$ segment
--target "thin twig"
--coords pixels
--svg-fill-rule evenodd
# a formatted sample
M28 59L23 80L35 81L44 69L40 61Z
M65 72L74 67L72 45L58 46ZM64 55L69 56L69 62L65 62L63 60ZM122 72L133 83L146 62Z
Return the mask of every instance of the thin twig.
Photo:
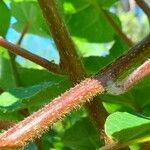
M120 85L123 90L124 91L128 90L130 88L134 86L132 85L134 85L139 81L145 77L149 75L150 75L150 60L148 60L146 61L132 73L123 81L122 81L121 85Z
M111 83L110 86L107 87L107 92L114 95L119 95L124 93L132 87L139 81L143 79L145 77L149 75L150 75L150 61L149 59L146 61L140 66L135 70L126 78L122 81L119 81L115 83Z
M41 57L29 52L30 51L24 50L26 49L21 48L18 46L9 42L2 38L0 38L0 46L1 46L7 49L13 53L17 55L23 56L22 57L27 59L47 69L52 72L59 74L61 74L62 73L60 67L57 65Z
M126 43L129 48L133 46L134 45L132 41L131 42L131 38L130 40L127 35L123 32L117 24L108 13L105 9L103 9L100 5L96 4L93 2L93 4L99 11L104 17L108 22L114 30L116 33L122 40L123 41Z
M8 50L8 52L10 59L10 63L12 72L12 76L15 82L16 87L17 86L20 86L21 84L20 78L18 73L17 66L15 65L17 65L15 60L16 56L16 55L12 53ZM21 34L18 40L17 45L20 45L25 35L28 30L29 26L29 23L25 24L25 25Z
M28 21L24 26L23 31L22 31L20 36L17 42L17 46L18 44L20 46L22 42L22 41L24 38L26 34L29 29L30 25Z

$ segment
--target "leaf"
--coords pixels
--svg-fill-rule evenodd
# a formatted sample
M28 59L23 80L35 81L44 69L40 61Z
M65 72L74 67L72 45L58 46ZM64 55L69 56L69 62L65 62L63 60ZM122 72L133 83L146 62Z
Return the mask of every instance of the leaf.
M98 2L101 6L105 7L109 7L113 5L114 3L118 1L119 0L98 0Z
M25 149L23 150L38 150L38 148L35 143L31 143L29 144L23 148Z
M29 28L28 32L31 33L43 36L45 36L49 35L49 32L45 21L43 16L42 15L42 11L41 13L40 8L37 2L33 1L26 1L16 2L12 1L11 3L11 7L12 15L16 18L17 22L13 24L13 28L19 32L22 32L23 29L26 24L29 24ZM20 13L21 12L23 13Z
M0 3L0 15L1 13L0 18L0 36L5 36L7 32L10 22L10 18L11 16L10 11L6 5L3 1L4 0L1 0Z
M62 80L67 80L67 77L66 76L62 76L54 74L44 69L40 69L26 68L19 66L18 65L18 70L20 78L22 85L26 87L29 86L39 84L42 82L58 82Z
M92 75L96 73L105 66L112 62L114 60L122 54L124 53L127 48L126 44L125 46L124 44L117 36L115 39L115 42L111 49L109 51L109 55L108 55L104 57L100 56L102 57L98 56L92 56L83 58L83 62L85 67L88 74Z
M23 120L23 117L25 116L21 116L23 115L17 112L18 111L12 112L7 112L4 110L2 111L1 109L0 114L0 120L6 121L19 122L17 121Z
M77 49L80 56L83 57L98 56L103 56L107 55L110 49L114 43L115 42L103 43L91 43L85 42L77 38L73 38L76 45L77 45Z
M2 93L0 96L0 111L10 112L20 110L18 109L29 108L32 112L32 108L36 108L36 109L49 102L53 98L57 96L66 90L69 86L65 81L62 82L57 82L59 83L51 82L47 82L36 85L29 87L23 88L19 88L11 89L7 91Z
M108 42L113 40L114 38L115 33L111 26L101 13L99 9L100 6L97 1L92 2L94 1L91 0L87 1L88 0L64 0L63 7L64 5L64 12L66 20L66 22L70 30L71 34L71 36L77 37L83 39L88 42L98 43L101 42ZM115 22L120 26L120 22L117 16L116 15L109 12L108 12L112 17ZM101 4L105 4L103 1Z
M0 87L4 90L6 90L15 86L15 83L12 76L10 63L9 58L9 56L6 50L0 47Z
M145 141L150 141L150 119L146 118L145 118L141 116L130 114L126 112L116 112L112 114L106 119L105 127L105 131L107 135L120 142L124 142L133 141L136 143Z
M99 136L97 132L91 123L87 118L83 118L82 120L76 122L72 127L67 130L66 131L63 137L62 136L62 140L64 144L65 145L71 148L72 149L78 150L76 149L83 150L93 150L99 148L101 146L101 142L99 140Z

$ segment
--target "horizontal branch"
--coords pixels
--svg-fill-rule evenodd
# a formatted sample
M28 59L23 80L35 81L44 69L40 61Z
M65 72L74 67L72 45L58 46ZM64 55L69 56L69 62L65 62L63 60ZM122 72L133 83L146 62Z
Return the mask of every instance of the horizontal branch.
M145 59L145 58L150 52L150 35L148 35L145 39L130 49L130 51L119 58L114 62L99 72L100 73L92 78L86 79L76 86L63 94L60 97L56 98L50 103L24 120L8 130L1 135L0 136L0 148L7 148L20 147L26 144L26 142L40 136L44 131L48 129L48 126L52 124L63 117L65 114L69 113L72 109L77 107L82 103L87 101L92 97L99 93L102 93L105 89L109 80L114 80L129 67L138 62L140 62Z
M129 51L118 58L113 62L101 70L99 71L95 77L96 78L105 84L106 87L108 82L109 81L114 81L123 73L129 69L129 67L133 66L135 64L139 64L145 60L148 56L146 55L150 54L150 34L148 34L143 40L135 45L131 48L130 47Z
M0 136L0 149L5 148L17 148L25 145L27 141L31 140L36 137L39 137L44 131L48 129L48 125L51 125L59 119L60 119L66 114L70 112L73 108L77 107L81 103L85 102L87 100L91 97L99 93L104 91L103 87L101 85L97 80L93 79L87 79L82 82L63 94L63 95L55 99L50 103L40 110L13 127L6 132Z
M121 84L123 91L125 91L132 87L134 86L132 85L134 85L139 81L145 77L149 75L150 75L150 60L148 60L146 61L132 73L124 80Z
M61 70L59 66L59 65L53 63L43 58L32 53L28 51L23 48L21 48L18 46L7 41L1 37L0 38L0 47L1 45L4 49L5 48L12 53L23 57L24 58L25 58L43 67L51 72L58 74L62 74Z

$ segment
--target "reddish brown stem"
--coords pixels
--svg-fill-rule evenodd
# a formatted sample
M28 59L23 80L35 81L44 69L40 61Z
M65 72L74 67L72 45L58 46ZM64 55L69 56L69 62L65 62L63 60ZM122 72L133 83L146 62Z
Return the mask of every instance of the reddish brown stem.
M121 56L112 63L107 66L100 71L96 76L96 78L101 79L107 87L108 80L109 81L115 81L121 74L127 70L134 64L141 63L144 59L145 61L146 56L150 53L150 34L148 34L143 40L135 45L126 53Z
M78 106L79 106L79 104L88 100L93 96L104 91L103 85L102 87L100 83L100 82L94 79L87 79L78 85L66 92L61 96L57 98L51 103L47 105L46 106L23 121L16 125L0 136L0 148L15 148L23 146L28 141L32 139L41 135L41 133L48 129L48 125L50 125L57 121L57 120L62 118L65 114L69 113L72 109Z
M52 72L59 74L61 74L61 70L58 65L55 64L50 62L50 61L47 60L32 53L31 53L24 49L19 47L19 46L13 44L0 37L0 46L1 46L7 49L11 52L17 55L19 55L39 65L47 69Z
M122 85L122 89L125 91L132 87L134 85L139 81L145 77L146 76L150 75L150 60L148 60L146 61L132 73L124 80Z
M114 95L119 95L125 92L135 85L136 83L145 77L149 75L150 75L150 60L145 61L140 67L139 67L135 70L126 78L122 81L121 81L114 83L110 83L110 84L107 88L107 92Z

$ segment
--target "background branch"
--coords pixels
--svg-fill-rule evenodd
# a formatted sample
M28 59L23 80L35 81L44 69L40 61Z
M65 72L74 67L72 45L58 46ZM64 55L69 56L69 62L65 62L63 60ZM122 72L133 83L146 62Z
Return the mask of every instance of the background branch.
M24 38L26 34L29 29L30 25L28 21L24 26L23 31L22 31L20 36L17 42L17 46L18 44L20 46L22 42L22 41Z
M18 55L22 56L22 57L27 59L47 69L51 72L58 74L61 74L62 73L60 67L57 65L47 60L32 53L31 53L24 49L19 47L19 46L16 45L9 42L2 38L0 38L0 46L1 46L9 50L10 52L15 54Z
M107 85L108 81L114 81L124 72L129 69L129 67L133 66L133 64L137 64L137 66L139 62L140 63L145 60L146 56L150 53L150 34L148 34L143 40L132 47L129 51L118 58L115 61L104 68L96 75L96 78L102 82Z
M12 53L8 50L8 52L10 59L10 63L12 72L12 76L16 86L20 86L21 84L20 78L18 72L15 59L16 57L16 55ZM25 35L28 30L29 26L29 23L25 24L25 25L22 32L21 33L21 34L18 40L17 45L20 45Z
M129 48L133 46L133 42L128 37L120 28L110 15L107 11L97 4L93 3L96 9L97 8L98 9L100 13L101 13L111 26L116 33L122 40Z

